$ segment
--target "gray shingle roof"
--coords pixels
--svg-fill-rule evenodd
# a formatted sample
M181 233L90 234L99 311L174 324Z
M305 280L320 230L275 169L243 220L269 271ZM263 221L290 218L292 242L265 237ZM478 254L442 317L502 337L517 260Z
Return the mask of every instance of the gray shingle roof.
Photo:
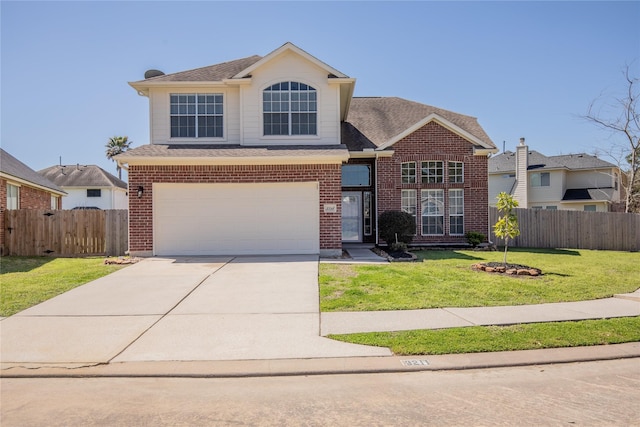
M0 171L11 176L55 191L59 193L65 193L62 189L45 177L32 169L2 149L0 149Z
M60 187L114 187L127 189L127 183L99 167L95 165L55 165L38 172Z
M480 140L491 147L496 147L487 134L478 123L476 118L435 107L396 97L354 97L351 102L346 123L342 129L343 142L349 146L350 150L359 150L373 146L378 147L410 128L432 114L439 115Z
M187 158L197 158L201 157L210 158L217 158L278 157L285 157L324 156L347 155L346 146L342 145L302 146L253 146L227 145L171 145L147 144L127 151L115 157L118 159L149 157L176 158L180 157Z
M605 168L616 167L613 164L602 160L594 156L582 153L565 155L551 156L546 156L534 150L528 151L528 170L539 169L560 169L564 168L573 170L582 169ZM506 151L489 159L489 173L498 173L511 172L515 171L516 160L515 159L515 153L510 151Z
M219 81L233 77L236 74L259 61L263 57L256 55L249 57L235 60L219 64L212 65L195 69L168 74L139 81L133 83L152 82L168 82L211 81Z

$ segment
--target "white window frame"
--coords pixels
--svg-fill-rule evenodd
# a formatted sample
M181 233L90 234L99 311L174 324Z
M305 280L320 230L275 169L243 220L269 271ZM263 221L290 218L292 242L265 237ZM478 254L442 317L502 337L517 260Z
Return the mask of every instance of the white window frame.
M401 210L410 214L414 219L415 224L417 230L417 190L413 189L402 189L401 192Z
M531 173L530 176L530 183L531 187L549 187L550 185L550 173L548 172L538 172L536 173Z
M86 197L89 198L101 198L102 196L102 189L98 188L87 188L86 193ZM97 195L90 195L89 191L94 192L98 192Z
M464 163L456 161L448 161L448 178L450 183L464 183Z
M59 196L52 194L51 195L51 210L57 210L58 208L58 204Z
M171 93L169 97L169 134L172 139L224 139L225 128L224 123L224 93ZM173 130L172 119L175 117L193 117L194 122L193 136L187 136L173 135ZM219 117L221 123L220 127L221 131L220 135L208 136L203 136L199 135L199 124L200 120L205 120L209 117ZM193 103L186 101L181 103L179 98L177 104L173 105L173 97L194 97ZM213 102L209 102L207 97L214 97ZM185 107L185 111L180 111L181 107ZM205 97L204 102L201 102L201 97ZM189 107L194 107L191 111ZM221 97L218 103L218 97ZM214 129L218 127L217 124Z
M297 81L283 81L273 84L262 90L262 135L266 137L281 137L285 136L300 137L318 136L318 90L314 87L308 84ZM280 133L266 132L267 126L265 118L269 115L282 114L287 116L287 133ZM295 133L293 121L294 116L304 114L315 115L315 120L313 124L310 120L305 124L315 127L304 133ZM277 85L281 85L287 83L287 89L271 89ZM273 94L277 94L278 99L273 99ZM300 85L306 86L306 89L300 89ZM293 89L294 84L298 85L298 89ZM307 99L302 100L304 94ZM299 109L306 106L306 109Z
M452 236L459 236L464 235L464 189L449 189L449 234ZM456 218L456 226L461 225L462 226L462 230L458 232L452 232L453 224L454 226L452 219ZM461 223L462 224L457 224L458 219L461 219Z
M7 193L6 198L7 205L6 210L16 210L20 209L20 186L8 183L7 184L6 189Z
M413 184L417 183L416 162L412 161L413 162L403 162L401 165L401 184Z
M421 161L421 182L424 184L439 184L444 183L444 161Z
M424 236L440 236L444 235L444 189L421 189L421 234Z
M583 206L583 211L588 212L597 212L597 205L593 204L586 204L584 205Z

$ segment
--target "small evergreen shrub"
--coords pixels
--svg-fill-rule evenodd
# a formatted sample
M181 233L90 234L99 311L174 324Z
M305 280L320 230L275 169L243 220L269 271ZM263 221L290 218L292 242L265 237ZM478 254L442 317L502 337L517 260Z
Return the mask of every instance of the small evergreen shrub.
M409 245L412 240L416 230L416 226L414 218L411 214L403 211L386 211L379 216L378 220L379 236L390 246L398 241Z
M407 244L403 242L395 242L390 245L390 250L393 252L406 252L407 250Z
M486 236L482 233L474 231L470 231L465 234L465 238L466 238L468 243L474 248L475 248L481 243L485 241Z

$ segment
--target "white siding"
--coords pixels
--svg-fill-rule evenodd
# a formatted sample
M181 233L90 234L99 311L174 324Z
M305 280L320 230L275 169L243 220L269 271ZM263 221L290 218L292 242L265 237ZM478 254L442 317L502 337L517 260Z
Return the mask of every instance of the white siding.
M515 181L515 176L511 176L508 172L507 174L493 174L489 176L489 206L495 206L497 202L497 197L499 193L504 192L510 195L514 187Z
M240 144L239 90L234 87L206 87L181 87L155 88L151 89L149 94L151 125L151 144L167 144L170 142L176 144L184 143L189 144L199 143L206 144L214 144L218 143L223 144ZM170 95L173 93L222 93L224 97L224 136L222 139L218 138L176 138L172 139L170 136Z
M101 189L101 197L87 197L87 188L79 188L63 187L61 188L69 194L62 199L63 209L68 210L77 207L97 207L104 210L111 209L128 209L128 198L126 190L118 188L114 190L113 188L87 187L91 189Z
M338 144L340 139L339 108L339 85L329 85L326 71L291 52L286 52L255 71L252 76L252 84L242 88L241 93L242 117L244 137L243 144L250 145L261 145L276 144L280 145L319 144ZM283 81L298 81L312 86L317 90L318 100L318 136L303 136L291 137L287 136L263 137L262 120L262 90L271 85Z
M538 171L529 171L528 194L528 207L551 204L561 200L564 195L564 172L560 171L551 171L542 170ZM531 173L550 173L550 186L531 187Z
M567 180L567 188L600 188L613 187L613 171L609 169L598 169L600 170L578 171L572 171L568 173Z

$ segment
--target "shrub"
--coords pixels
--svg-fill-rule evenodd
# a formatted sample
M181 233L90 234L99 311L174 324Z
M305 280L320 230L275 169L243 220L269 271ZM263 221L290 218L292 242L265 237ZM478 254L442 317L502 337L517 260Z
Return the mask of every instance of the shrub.
M412 240L416 230L415 218L409 213L401 211L386 211L379 216L378 220L379 236L389 245L398 242L409 244Z
M465 237L468 243L474 248L476 248L480 243L484 242L486 236L482 233L474 231L470 231L465 234Z
M390 245L390 250L393 252L406 252L407 250L407 244L403 242L395 242Z

